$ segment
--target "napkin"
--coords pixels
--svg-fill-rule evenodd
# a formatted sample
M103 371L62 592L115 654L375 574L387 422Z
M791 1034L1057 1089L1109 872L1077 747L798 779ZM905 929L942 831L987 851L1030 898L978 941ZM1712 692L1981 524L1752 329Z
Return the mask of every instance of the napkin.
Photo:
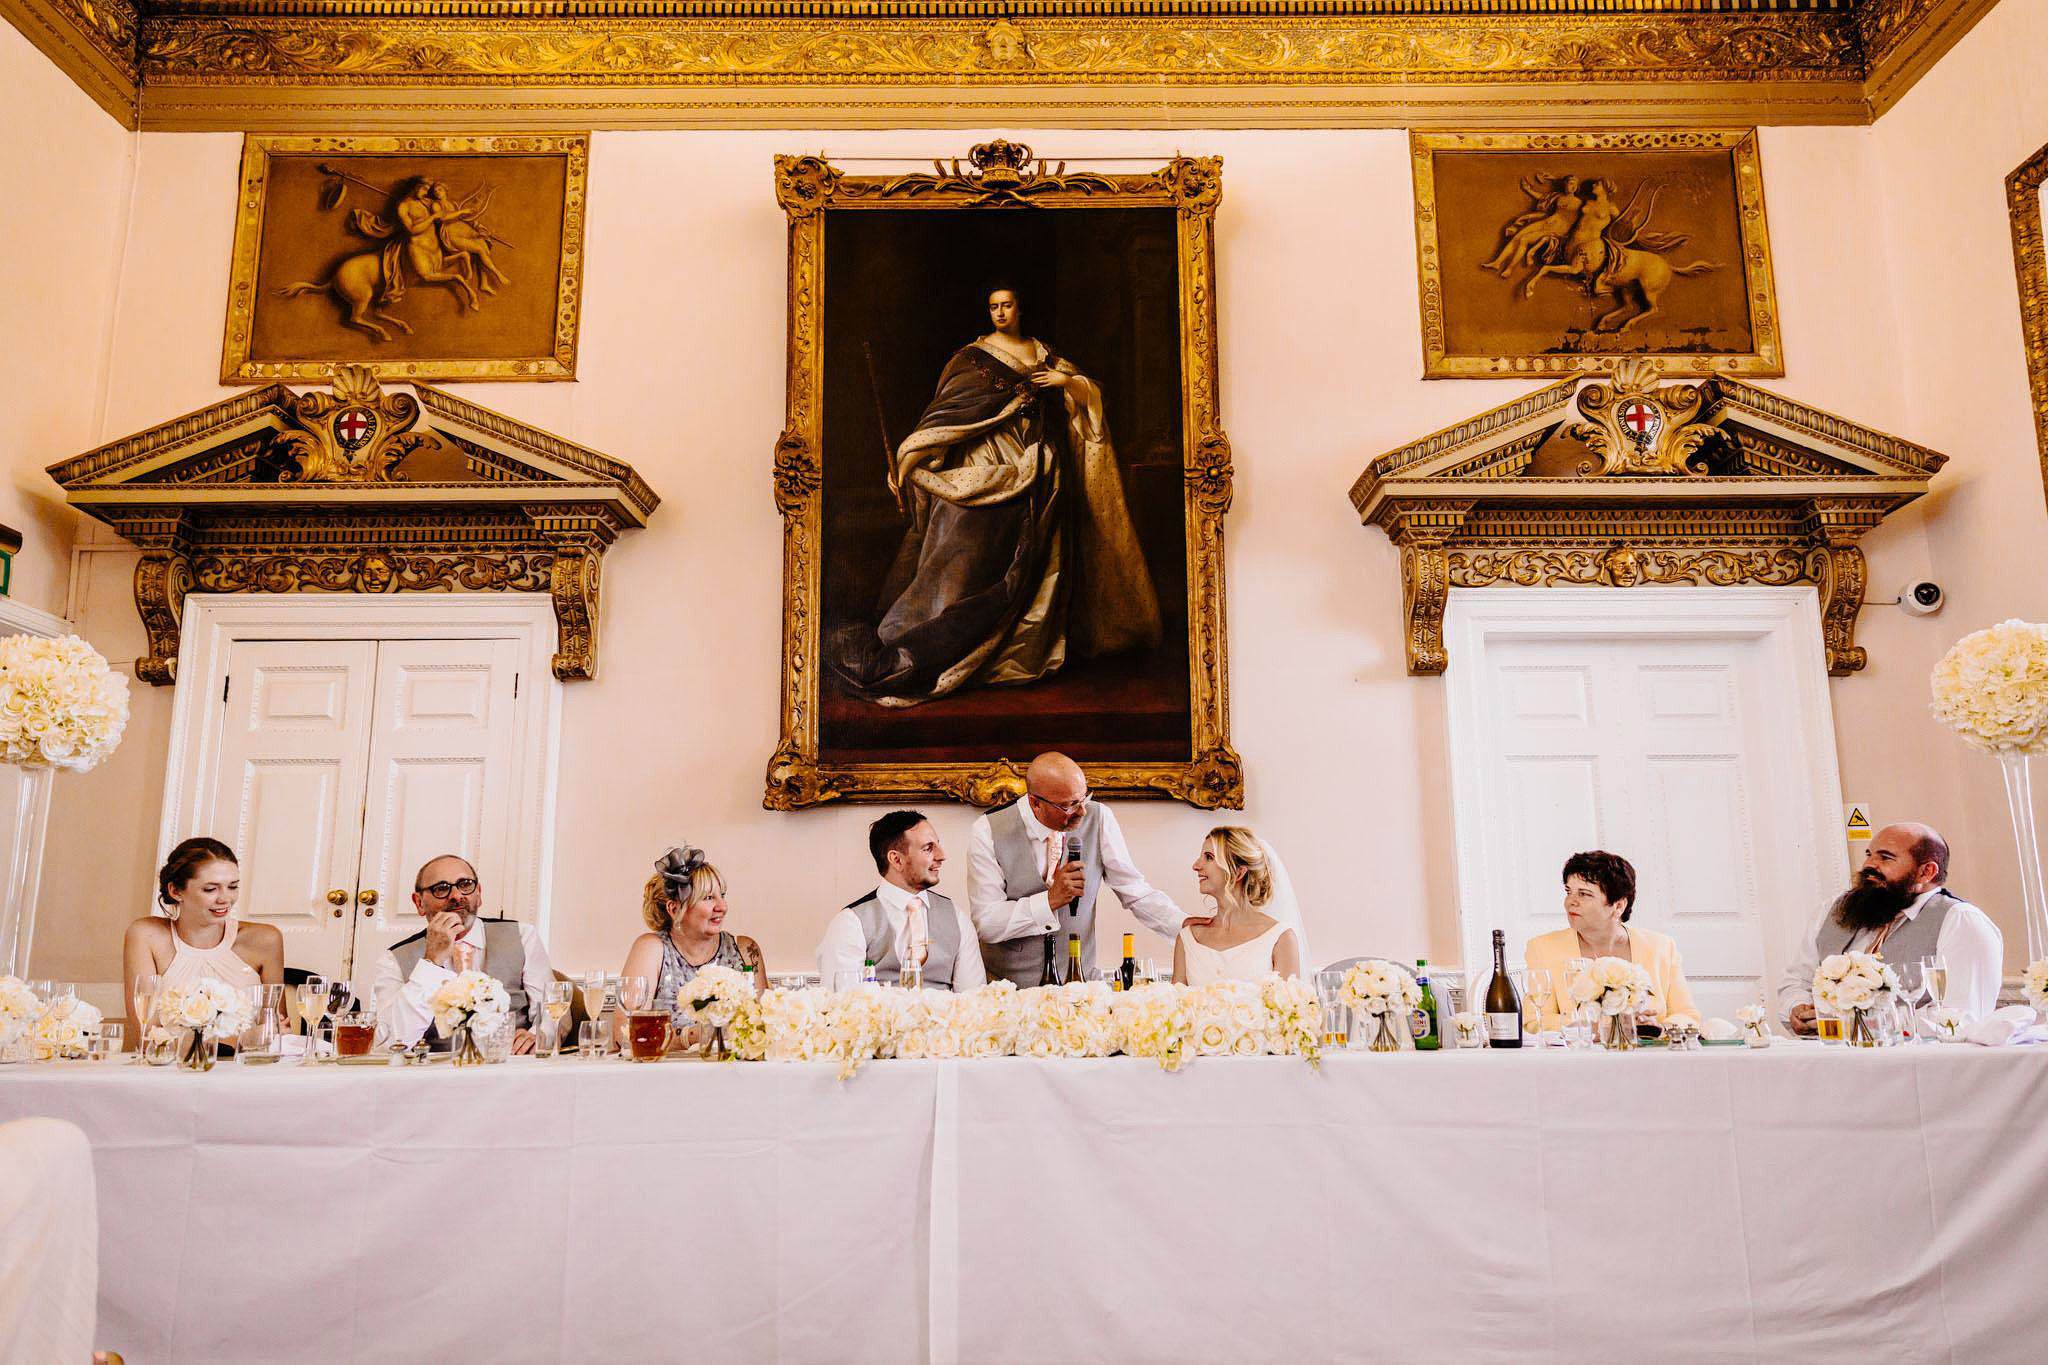
M1707 1020L1702 1027L1703 1038L1714 1041L1725 1041L1737 1039L1742 1036L1741 1031L1737 1025L1724 1018L1714 1017Z
M1986 1046L2001 1046L2048 1042L2048 1025L2039 1021L2033 1008L2022 1005L2013 1005L1996 1010L1986 1019L1968 1029L1964 1035L1967 1041Z

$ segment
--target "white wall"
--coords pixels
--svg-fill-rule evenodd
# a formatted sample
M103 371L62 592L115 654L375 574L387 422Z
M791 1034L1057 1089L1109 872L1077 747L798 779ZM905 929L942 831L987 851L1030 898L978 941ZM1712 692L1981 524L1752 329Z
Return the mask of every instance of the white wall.
M825 150L838 159L962 153L982 133L610 133L594 138L579 383L469 386L464 395L633 462L668 503L608 555L599 681L567 687L552 948L571 969L616 964L637 924L637 891L656 852L683 837L704 845L733 881L734 926L759 937L776 969L805 967L825 914L868 883L862 806L775 815L759 808L763 765L776 740L781 538L768 469L783 413L785 230L770 184L773 153ZM1406 138L1401 132L1022 132L1051 157L1215 153L1225 157L1225 201L1217 219L1224 422L1237 454L1237 502L1226 523L1234 740L1245 760L1250 806L1241 817L1287 855L1324 955L1365 950L1453 958L1455 892L1441 683L1403 672L1397 559L1382 536L1359 527L1345 490L1374 455L1521 392L1518 383L1422 382ZM2004 615L2048 616L2037 574L2048 532L2029 433L1998 181L2027 151L1997 146L1956 158L1923 108L1938 91L1966 111L2001 98L1981 77L1944 81L1944 69L1877 129L1765 129L1762 147L1789 373L1775 388L1955 455L1932 514L1908 513L1869 537L1873 596L1931 571L1955 593L1955 608L1929 621L1872 606L1860 629L1872 666L1832 685L1847 788L1886 816L1925 817L1956 836L1959 878L2016 935L2015 884L1995 776L1925 719L1926 669L1958 633ZM110 362L105 436L119 436L214 401L239 139L220 135L145 135ZM39 943L39 973L111 977L121 926L147 896L170 694L138 687L131 740L102 772L62 782L45 886L73 916ZM1178 805L1128 802L1119 813L1155 883L1192 905L1190 859L1211 817ZM140 645L124 554L91 555L81 620L111 656L132 657ZM2048 42L2000 9L1949 59L2019 72ZM957 889L971 810L935 808ZM1951 215L1968 215L1967 234L1917 249Z

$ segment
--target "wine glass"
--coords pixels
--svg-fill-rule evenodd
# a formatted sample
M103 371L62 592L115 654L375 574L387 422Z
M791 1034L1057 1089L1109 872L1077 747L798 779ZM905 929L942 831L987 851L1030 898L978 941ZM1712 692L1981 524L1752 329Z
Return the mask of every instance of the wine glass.
M1532 1036L1541 1034L1547 1017L1559 1013L1552 974L1548 969L1524 967L1522 1000L1526 1032Z
M328 989L326 979L312 974L297 988L296 997L305 1030L306 1044L301 1060L301 1065L310 1064L316 1059L318 1027L327 1007Z
M546 1023L546 1031L542 1038L546 1048L543 1055L553 1055L560 1043L563 1022L571 1012L575 988L568 982L557 981L546 984L543 990L542 1005Z
M356 997L349 980L332 980L328 983L327 1004L326 1012L333 1017L349 1012L356 1003Z
M1922 985L1930 992L1928 1003L1938 1007L1947 1005L1948 967L1944 956L1937 954L1922 957L1918 963Z
M650 982L646 976L619 976L617 991L618 1006L622 1013L645 1011L651 998Z
M135 1052L129 1064L142 1064L157 999L162 989L161 975L152 973L144 973L137 976L132 988L131 1001L138 1027Z

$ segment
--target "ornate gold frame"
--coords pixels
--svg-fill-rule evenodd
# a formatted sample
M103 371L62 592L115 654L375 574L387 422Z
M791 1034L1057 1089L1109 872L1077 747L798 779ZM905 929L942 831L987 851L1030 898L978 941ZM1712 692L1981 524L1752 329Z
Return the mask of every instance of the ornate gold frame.
M588 133L534 135L245 137L223 346L221 383L228 384L320 379L333 375L340 361L265 363L250 357L250 336L271 156L292 153L386 154L486 153L559 154L565 158L562 248L550 353L521 359L417 359L357 362L378 377L393 380L574 380L582 282L588 148Z
M386 392L366 367L342 366L331 392L296 393L280 384L251 390L48 467L71 505L112 527L141 550L133 588L150 647L136 665L137 677L156 686L175 682L184 598L191 591L226 593L473 591L548 592L559 626L552 670L563 681L594 676L601 557L622 531L643 525L660 501L636 471L622 462L422 384Z
M1449 589L1496 586L1813 585L1819 594L1823 648L1831 676L1853 674L1868 662L1853 633L1867 580L1860 538L1891 512L1923 495L1946 456L1724 375L1697 384L1666 381L1653 364L1631 358L1601 375L1566 379L1379 457L1362 473L1349 494L1364 523L1384 531L1401 552L1404 644L1409 674L1439 674L1448 666L1442 630Z
M1444 317L1442 263L1439 251L1434 162L1436 153L1450 151L1729 150L1733 155L1750 323L1757 350L1745 355L1706 356L1675 353L1646 357L1668 372L1695 374L1717 373L1780 376L1784 374L1756 130L1665 130L1632 132L1555 132L1411 133L1425 378L1520 378L1605 371L1622 357L1616 353L1575 355L1479 356L1449 355Z
M997 204L1026 212L1103 204L1175 209L1181 308L1182 398L1192 761L1181 763L1089 763L1090 788L1100 796L1172 798L1202 807L1242 806L1242 764L1229 742L1222 520L1233 496L1230 448L1219 422L1213 220L1221 194L1221 159L1177 157L1148 174L1068 173L1009 143L976 146L972 166L934 164L934 173L879 177L848 175L815 156L777 156L775 166L777 198L789 217L787 420L774 455L774 495L784 522L781 735L766 772L765 808L786 811L830 801L906 801L946 797L988 807L1022 792L1021 754L990 763L838 764L819 761L819 672L823 399L824 214L829 211L969 209Z
M2048 146L2043 147L2006 177L2006 185L2019 298L2037 444L2044 483L2044 491L2048 491L2048 249L2044 249L2041 189L2048 180Z

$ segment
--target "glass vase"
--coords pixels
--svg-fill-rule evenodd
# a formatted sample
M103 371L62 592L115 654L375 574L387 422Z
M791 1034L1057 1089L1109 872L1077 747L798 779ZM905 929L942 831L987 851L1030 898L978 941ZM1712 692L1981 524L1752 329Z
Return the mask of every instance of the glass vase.
M1882 1033L1878 1007L1865 1008L1850 1008L1847 1013L1844 1042L1850 1047L1875 1048L1883 1045Z
M1613 1051L1635 1050L1639 1043L1634 1012L1624 1010L1613 1014L1602 1013L1595 1019L1595 1039L1602 1049Z
M0 870L0 975L13 975L26 979L29 974L29 956L34 929L53 769L46 765L23 765L18 766L21 778L12 820L11 859Z
M2031 963L2048 956L2048 887L2044 887L2042 863L2032 800L2028 754L2018 751L2002 751L1999 755L2018 858L2027 943L2027 961Z
M708 1036L702 1045L701 1054L705 1060L724 1060L728 1055L725 1026L713 1024L709 1026Z
M177 1064L182 1069L204 1072L214 1068L216 1057L212 1039L204 1028L189 1028L184 1031L178 1043Z
M486 1058L479 1045L474 1024L466 1019L454 1026L450 1036L451 1063L458 1067L485 1065Z
M1405 1024L1406 1015L1391 1009L1375 1013L1354 1010L1349 1045L1351 1049L1378 1053L1402 1051L1401 1027Z

